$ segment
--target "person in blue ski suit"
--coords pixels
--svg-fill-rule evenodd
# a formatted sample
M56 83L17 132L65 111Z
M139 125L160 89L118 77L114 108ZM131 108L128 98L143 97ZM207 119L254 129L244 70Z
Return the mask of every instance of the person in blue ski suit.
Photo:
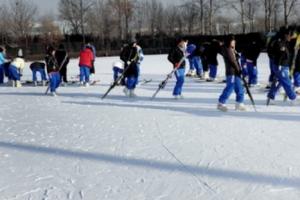
M39 73L41 77L42 85L45 86L46 84L47 78L46 76L45 63L36 61L32 63L31 62L30 68L32 72L32 80L35 86L37 86L37 73Z
M274 60L273 69L274 77L270 90L267 95L268 99L270 99L270 103L273 104L275 99L276 95L282 86L288 98L291 100L292 104L296 103L297 97L297 96L293 88L291 80L289 76L292 59L291 60L292 54L290 50L289 46L289 44L291 37L290 31L286 29L281 29L276 40L274 46L273 44Z
M229 110L228 109L226 105L226 103L233 91L236 93L236 104L235 109L241 111L245 111L246 109L245 105L244 104L244 89L241 77L242 71L242 70L239 64L239 56L235 49L236 43L236 42L233 36L227 37L224 45L222 54L224 59L226 70L226 86L223 91L219 98L219 102L217 108L221 111L225 112Z
M173 95L175 99L183 98L182 91L183 86L184 82L185 72L185 68L186 64L185 60L185 56L187 48L187 40L181 38L177 40L177 46L170 51L168 55L168 59L173 65L174 69L178 69L175 72L175 76L177 80L173 91Z
M258 43L255 39L256 38L252 38L251 35L249 37L250 41L245 50L243 56L245 57L246 63L246 73L243 74L248 76L248 82L249 86L257 86L258 84L258 78L257 61L260 54L261 49L259 44Z
M203 75L203 69L201 57L202 53L202 46L200 45L194 46L196 45L192 44L190 45L195 45L192 47L196 49L195 50L192 54L191 53L188 57L190 69L186 76L188 77L192 77L195 76L199 78L201 78Z
M61 76L59 72L60 71L59 67L60 68L55 57L55 49L52 47L48 47L47 52L45 59L49 81L50 93L51 91L52 96L57 96L56 91L59 86L61 82Z
M124 90L125 95L129 97L136 97L135 90L136 87L138 83L139 69L138 63L140 58L139 57L138 49L136 40L129 41L129 45L125 46L122 50L120 54L120 58L124 63L124 70L126 70L124 76L125 87Z

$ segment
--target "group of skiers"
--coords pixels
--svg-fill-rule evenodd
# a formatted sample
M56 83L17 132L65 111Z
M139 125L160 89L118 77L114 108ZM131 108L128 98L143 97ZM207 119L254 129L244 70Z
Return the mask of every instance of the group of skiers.
M236 93L236 104L235 109L241 111L245 111L246 107L244 103L245 86L249 94L249 87L258 86L258 77L257 60L260 54L263 45L258 43L255 37L249 37L247 44L238 54L236 47L236 39L232 36L228 36L222 41L214 40L198 45L189 43L187 39L181 37L177 39L176 44L170 51L168 55L168 60L173 64L173 71L176 78L176 83L173 90L173 95L175 99L179 99L183 98L183 88L185 77L196 77L209 82L216 81L218 68L218 54L223 55L226 72L224 82L226 85L218 100L217 108L225 113L228 109L226 103L233 91ZM291 103L296 103L297 95L300 91L300 52L298 51L300 44L300 35L293 29L282 28L277 34L272 36L268 41L267 46L267 51L270 61L270 75L268 87L270 89L267 95L268 100L267 105L273 102L278 91L282 86ZM135 89L139 81L140 71L140 66L144 58L143 50L135 39L133 39L121 48L120 60L113 62L113 76L114 84L123 85L125 95L129 97L136 97ZM32 71L34 84L37 85L37 78L36 74L40 72L43 86L49 81L49 88L53 96L56 96L56 90L60 84L68 83L67 74L67 66L69 62L69 57L67 52L63 45L59 45L58 49L54 49L51 45L47 49L47 54L45 58L45 62L33 62L30 66ZM21 86L20 78L25 64L22 51L23 50L19 50L17 57L11 61L5 59L5 48L0 47L0 84L3 83L4 74L8 76L9 81L12 81L17 88ZM80 85L88 87L90 83L90 74L95 72L94 64L96 56L96 51L94 46L89 43L84 45L81 49L79 57L79 77ZM190 68L187 74L185 74L186 60L188 60ZM47 70L48 78L45 75ZM168 79L173 75L169 74Z

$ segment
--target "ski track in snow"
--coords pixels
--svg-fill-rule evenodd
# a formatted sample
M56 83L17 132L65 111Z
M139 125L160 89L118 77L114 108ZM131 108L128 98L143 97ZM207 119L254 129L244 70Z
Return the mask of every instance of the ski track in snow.
M227 114L216 111L216 102L225 85L217 83L204 83L188 77L184 85L184 100L174 100L171 95L175 81L173 76L165 89L160 92L154 100L150 99L159 83L171 69L165 55L146 56L141 69L142 76L140 80L152 78L152 82L139 85L136 91L138 97L134 99L125 98L121 87L117 87L103 100L99 99L112 81L111 64L117 57L98 58L96 64L96 76L91 78L102 82L88 88L82 88L75 85L60 87L56 98L44 95L45 87L32 87L27 85L21 88L0 87L0 168L0 199L10 200L37 199L51 200L56 199L78 200L102 199L106 200L121 199L155 200L184 199L194 200L203 199L213 200L242 199L279 200L283 199L296 200L300 199L300 159L299 150L300 106L293 107L287 102L282 102L282 95L278 95L277 105L265 107L266 96L261 89L251 88L257 105L257 114L252 108L247 96L248 112L234 112L234 93L228 103L230 110ZM259 60L259 79L263 84L267 80L268 70L266 54L262 54ZM69 67L70 77L76 77L78 71L77 60L71 60ZM219 76L223 76L224 64L220 58ZM31 79L29 68L24 71L23 79Z

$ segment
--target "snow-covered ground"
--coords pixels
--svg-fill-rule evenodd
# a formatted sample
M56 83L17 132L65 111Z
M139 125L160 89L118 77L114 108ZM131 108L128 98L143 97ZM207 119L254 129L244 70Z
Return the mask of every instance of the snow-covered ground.
M111 64L117 57L98 58L96 64L97 75L93 78L102 80L97 86L82 88L75 85L58 88L59 97L44 96L45 87L32 87L26 86L22 88L0 87L0 200L21 200L62 200L66 199L107 200L228 200L300 200L300 106L293 107L283 101L280 95L276 106L265 107L266 96L258 88L252 91L257 104L258 112L254 112L247 97L248 112L234 112L234 93L229 102L230 112L222 113L216 110L217 99L225 85L217 83L200 83L192 79L187 79L184 89L185 100L173 100L171 94L175 80L170 81L166 89L160 92L157 98L151 102L150 98L160 82L171 69L165 55L157 56L146 56L142 69L142 79L154 79L151 83L139 85L136 92L139 97L134 99L124 97L121 87L114 89L105 101L99 98L106 91L112 79ZM263 54L259 59L260 81L265 84L268 74L267 56ZM78 74L77 60L72 60L69 69L70 77ZM224 64L220 58L220 77L224 74ZM27 67L23 79L30 79L30 72Z

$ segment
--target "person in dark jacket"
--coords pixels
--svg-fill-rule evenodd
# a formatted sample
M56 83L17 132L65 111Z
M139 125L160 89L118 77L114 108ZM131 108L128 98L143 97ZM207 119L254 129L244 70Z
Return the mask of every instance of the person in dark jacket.
M124 46L120 54L120 58L124 63L124 68L125 72L124 79L125 86L124 91L125 95L131 97L136 97L135 90L136 86L138 82L139 71L138 64L140 58L139 57L137 42L137 41L133 39L133 40L129 42L129 45Z
M206 81L211 81L209 82L215 81L215 80L217 76L217 72L218 62L217 57L218 55L221 51L221 43L218 41L214 39L211 43L209 47L208 48L207 57L207 61L209 69L209 79Z
M30 66L30 68L32 72L32 79L33 81L35 86L37 86L37 72L39 72L41 77L42 85L45 86L46 84L47 79L46 74L45 67L45 63L36 61L37 62L33 62Z
M226 69L226 86L221 95L219 98L219 102L217 108L221 111L226 112L228 109L226 105L226 102L230 96L233 91L235 91L236 95L236 104L235 108L240 111L244 111L247 109L246 108L244 104L244 89L241 78L241 72L242 74L241 68L238 61L239 57L238 54L235 49L236 42L234 38L235 37L229 36L231 37L226 38L225 45L224 44L222 55L223 55Z
M247 48L244 52L243 56L245 57L246 61L248 79L248 83L250 86L254 86L258 85L258 75L257 64L257 60L260 54L261 49L258 43L255 39L250 37L250 41L248 45L247 44Z
M177 80L176 84L173 91L173 95L175 99L183 98L182 94L182 90L184 82L185 70L186 63L185 60L185 56L187 45L187 40L180 38L177 42L177 46L170 51L168 56L168 60L173 64L174 69L176 69L175 75Z
M296 55L295 66L293 77L294 77L294 83L295 91L299 96L300 94L300 53L299 49L300 47L300 34L298 33L296 45L296 53L295 51Z
M189 77L196 77L201 78L203 75L203 67L201 58L203 51L202 47L201 45L197 45L195 51L190 55L188 57L190 69L186 76Z
M61 81L61 77L59 71L60 71L59 67L60 68L55 57L55 49L51 46L50 45L47 49L47 54L45 58L46 66L49 79L49 85L51 93L53 96L57 96L56 91L59 86Z
M60 71L59 71L61 76L62 82L63 85L68 83L67 74L67 66L69 62L69 57L67 52L63 44L60 44L58 48L55 53L55 57L59 66L60 66Z
M292 104L296 104L296 98L297 96L293 89L292 84L292 83L289 76L289 72L291 65L291 53L289 48L289 44L291 37L290 32L287 30L281 30L281 31L278 38L275 42L274 47L274 73L277 80L277 81L273 81L271 88L267 96L270 101L271 104L273 104L277 93L281 86L284 88L285 92L288 97L292 102ZM277 82L278 81L278 84L276 84Z

